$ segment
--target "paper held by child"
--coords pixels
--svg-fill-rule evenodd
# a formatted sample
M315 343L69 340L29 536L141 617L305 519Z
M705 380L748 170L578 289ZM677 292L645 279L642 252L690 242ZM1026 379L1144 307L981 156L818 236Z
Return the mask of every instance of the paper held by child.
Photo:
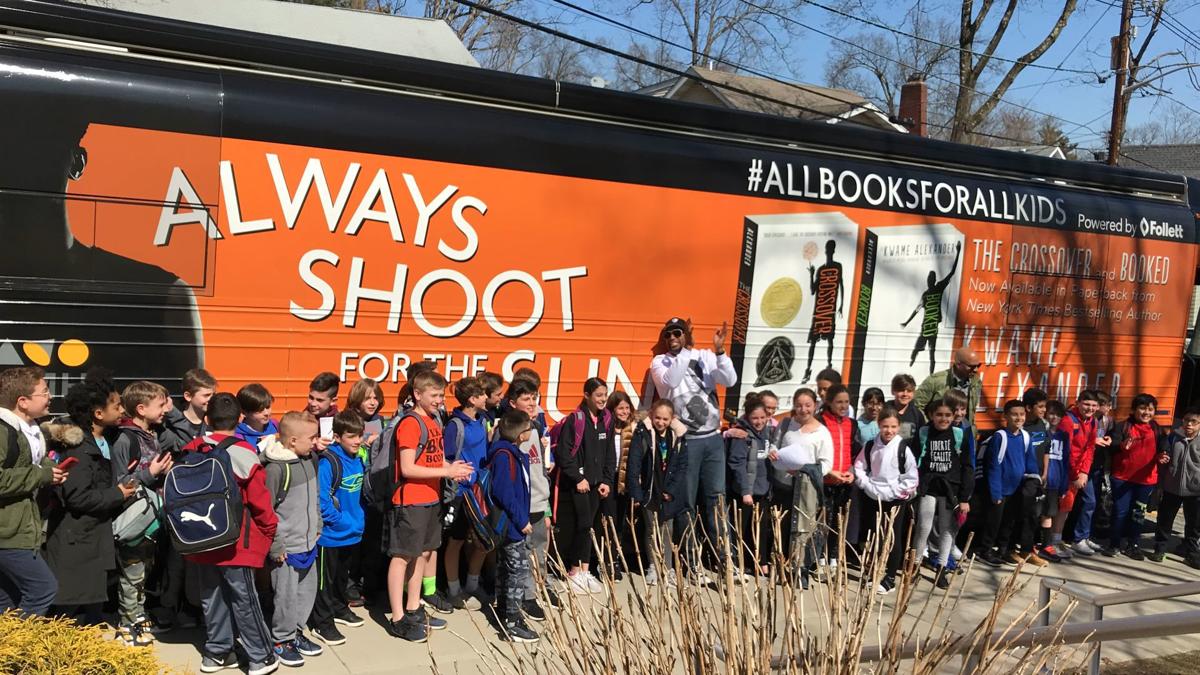
M811 445L798 443L783 447L778 450L778 457L773 463L773 467L786 471L794 471L798 470L805 465L817 462Z

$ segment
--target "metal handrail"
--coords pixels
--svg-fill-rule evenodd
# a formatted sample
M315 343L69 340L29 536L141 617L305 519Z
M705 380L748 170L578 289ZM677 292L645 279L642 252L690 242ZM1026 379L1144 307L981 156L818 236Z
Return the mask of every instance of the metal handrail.
M1190 582L1155 586L1126 591L1118 591L1101 594L1085 590L1060 579L1043 578L1040 585L1039 596L1039 606L1042 610L1040 619L1043 626L1050 626L1050 591L1056 591L1091 606L1091 619L1097 623L1103 623L1104 607L1176 598L1200 594L1200 582ZM1089 660L1088 675L1099 675L1100 671L1102 640L1091 640L1096 643ZM1127 636L1113 639L1129 639ZM1164 633L1163 635L1182 633Z

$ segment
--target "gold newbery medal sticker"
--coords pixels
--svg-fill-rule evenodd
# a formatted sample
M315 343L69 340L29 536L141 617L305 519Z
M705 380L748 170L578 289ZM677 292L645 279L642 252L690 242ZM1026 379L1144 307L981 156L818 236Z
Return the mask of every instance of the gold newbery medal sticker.
M776 280L769 285L763 295L760 308L764 322L769 326L775 328L783 328L796 317L800 309L802 301L802 288L799 282L789 277L783 277Z

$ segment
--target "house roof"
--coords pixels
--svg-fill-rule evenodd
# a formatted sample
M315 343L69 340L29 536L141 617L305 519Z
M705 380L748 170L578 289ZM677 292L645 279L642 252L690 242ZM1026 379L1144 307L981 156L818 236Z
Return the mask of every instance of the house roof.
M71 0L77 3L177 20L256 32L265 34L477 67L478 63L447 24L440 20L397 16L376 12L362 11L269 0L93 0Z
M1065 159L1065 154L1061 147L1052 145L1027 145L1025 146L998 146L997 149L1011 151L1058 159Z
M694 66L688 68L689 77L680 76L641 89L638 93L665 98L707 103L740 110L835 123L844 120L888 130L906 132L905 127L892 122L880 108L862 96L847 90L802 83L791 83ZM731 90L729 86L746 92Z
M1170 145L1124 145L1121 149L1120 166L1139 169L1156 170L1167 173L1178 174L1200 179L1200 144L1174 144Z

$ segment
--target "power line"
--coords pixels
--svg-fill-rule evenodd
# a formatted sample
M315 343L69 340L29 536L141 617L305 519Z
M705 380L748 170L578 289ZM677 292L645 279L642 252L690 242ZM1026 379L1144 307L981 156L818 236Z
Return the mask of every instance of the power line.
M757 99L817 115L830 120L842 120L837 116L789 101L779 99L733 85L705 79L691 73L603 45L568 33L544 26L534 21L513 15L503 11L477 3L472 0L453 0L458 3L468 7L512 22L616 57L621 58L703 84L736 92ZM970 131L971 135L1027 145L1030 141L981 131ZM846 104L845 100L795 84L776 80L796 88ZM927 121L927 125L944 130L952 130L950 126Z
M1092 25L1067 53L1060 62L1059 65L1061 67L1096 28L1114 6L1108 5L1104 11L1100 14ZM1050 81L1049 77L1047 80L1042 82L1031 96L1035 98Z
M831 13L884 30L920 41L958 51L998 61L1016 64L1022 64L1027 67L1053 71L1098 76L1099 72L1042 65L1036 63L981 53L955 45L944 43L921 36L869 19L864 18L823 4L814 0L807 0L807 3Z
M899 65L906 65L901 61L867 48L852 41L816 28L791 17L780 13L772 9L756 4L750 0L738 0L742 3L783 20L828 38L850 46L877 57ZM1083 127L1094 133L1100 133L1090 128L1091 122L1084 124L1079 123L999 97L998 100L1014 107L1057 120L1064 123L1072 125L1071 129ZM970 87L966 87L960 83L930 71L929 77L957 87L960 87L989 98L992 94ZM1087 73L1094 76L1096 73ZM947 129L950 127L941 127Z

